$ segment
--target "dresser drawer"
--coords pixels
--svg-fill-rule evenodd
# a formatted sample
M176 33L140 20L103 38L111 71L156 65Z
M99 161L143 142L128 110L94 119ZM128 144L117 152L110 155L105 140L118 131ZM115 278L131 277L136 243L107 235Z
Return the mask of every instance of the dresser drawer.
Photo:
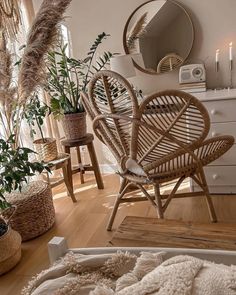
M218 159L208 165L218 166L216 165L223 166L231 166L235 165L236 167L236 144L234 144L229 151L228 151L224 154ZM236 183L235 184L236 186Z
M210 129L208 136L208 138L209 138L222 135L232 135L236 140L236 122L229 122L227 123L215 123L211 124Z
M217 122L225 122L236 121L236 99L234 100L227 100L217 101L219 100L213 101L203 102L204 105L208 111L210 118L212 123Z
M208 166L204 168L205 173L207 182L209 186L223 186L232 185L230 186L236 185L236 166Z

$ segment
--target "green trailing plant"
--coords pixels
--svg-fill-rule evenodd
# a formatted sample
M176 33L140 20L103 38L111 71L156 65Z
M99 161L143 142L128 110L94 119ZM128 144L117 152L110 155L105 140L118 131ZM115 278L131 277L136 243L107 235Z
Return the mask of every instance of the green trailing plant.
M4 196L5 192L9 193L17 189L21 192L22 185L28 181L27 178L33 176L37 173L41 173L44 169L50 172L49 167L45 163L37 162L33 162L30 160L30 156L35 153L31 149L23 147L13 148L15 141L15 135L11 135L8 140L0 139L0 212L11 206L6 200Z
M37 126L41 136L43 142L46 142L43 132L42 128L44 123L44 119L49 115L51 111L49 106L44 103L40 101L38 94L36 93L29 101L26 105L24 115L23 119L24 118L27 122L30 128L30 134L33 139L36 134L35 126L36 127Z
M67 44L64 46L60 46L58 51L53 51L49 52L46 63L48 71L46 90L49 94L51 98L51 110L55 117L59 117L64 114L85 112L80 100L80 91L86 91L88 83L93 75L106 67L109 63L110 59L113 55L110 51L106 51L99 57L95 60L97 50L99 46L109 35L103 32L104 33L98 35L96 39L90 48L89 51L84 59L80 59L70 58L66 53Z

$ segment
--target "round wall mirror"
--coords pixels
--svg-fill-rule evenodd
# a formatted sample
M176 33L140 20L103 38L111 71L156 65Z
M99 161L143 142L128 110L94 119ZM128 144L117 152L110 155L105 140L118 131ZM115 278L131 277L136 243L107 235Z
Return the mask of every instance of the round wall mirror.
M171 71L181 66L188 56L192 48L194 37L194 31L192 22L186 10L179 4L171 0L151 0L138 7L130 16L125 26L123 37L123 41L124 49L126 54L133 54L134 65L143 72L150 74L158 74Z

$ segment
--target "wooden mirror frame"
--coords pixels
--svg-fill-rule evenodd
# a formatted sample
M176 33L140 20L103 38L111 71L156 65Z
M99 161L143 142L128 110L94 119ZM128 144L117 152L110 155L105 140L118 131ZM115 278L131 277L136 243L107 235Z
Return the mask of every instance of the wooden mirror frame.
M136 12L142 7L151 2L158 1L160 0L150 0L138 6L132 13L127 20L124 28L123 35L123 45L125 53L126 54L130 54L129 50L127 46L126 39L128 28L130 21ZM183 62L187 59L192 49L194 41L195 34L194 29L193 23L189 14L185 8L177 2L173 0L166 0L180 7L185 13L189 21L191 27L192 35L193 36L191 44L186 56ZM171 71L168 71L164 73L153 72L145 69L140 66L133 60L134 66L140 71L147 74L152 75L157 75L169 73L174 71L175 70L179 69L179 67L178 67Z

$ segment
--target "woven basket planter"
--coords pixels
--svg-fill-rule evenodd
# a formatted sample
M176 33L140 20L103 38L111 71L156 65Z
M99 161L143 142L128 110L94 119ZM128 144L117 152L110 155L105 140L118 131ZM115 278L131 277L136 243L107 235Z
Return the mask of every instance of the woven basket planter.
M6 200L12 204L17 206L16 212L10 220L10 224L13 229L19 232L21 236L23 241L25 241L36 237L44 233L51 228L54 223L55 219L55 212L53 204L52 195L51 189L49 184L42 181L35 181L30 183L20 192L14 192L6 195Z
M1 275L7 272L13 268L20 260L21 256L21 237L19 233L18 233L9 226L7 232L1 236L0 237L0 275Z
M56 140L51 138L45 138L43 142L43 139L38 139L33 142L35 151L37 152L37 159L40 161L49 162L57 158L58 154L57 146L56 144Z
M84 112L80 113L77 113L67 114L63 117L62 122L62 124L64 131L66 139L71 140L73 140L85 137L87 131L86 120L86 113Z

